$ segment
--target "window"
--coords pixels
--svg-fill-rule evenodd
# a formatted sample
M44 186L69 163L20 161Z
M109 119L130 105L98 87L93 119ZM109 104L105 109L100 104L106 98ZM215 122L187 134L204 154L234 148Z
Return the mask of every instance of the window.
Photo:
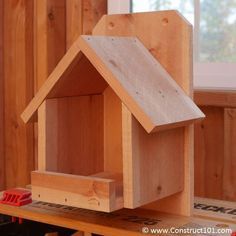
M149 11L158 10L177 9L194 25L195 33L195 48L196 60L202 62L236 62L236 0L200 0L178 0L174 1L168 0L132 0L132 12Z
M120 6L126 5L122 12L138 12L176 9L180 11L189 22L193 24L194 28L194 83L195 87L212 87L228 89L236 88L236 6L236 0L175 0L176 1L168 0L110 0L110 5L120 2ZM121 13L118 8L116 13Z
M148 11L163 10L178 9L193 25L194 23L194 13L193 0L188 0L184 1L178 0L174 1L168 0L141 0L143 1L137 0L133 0L131 3L131 11L134 12L143 12Z

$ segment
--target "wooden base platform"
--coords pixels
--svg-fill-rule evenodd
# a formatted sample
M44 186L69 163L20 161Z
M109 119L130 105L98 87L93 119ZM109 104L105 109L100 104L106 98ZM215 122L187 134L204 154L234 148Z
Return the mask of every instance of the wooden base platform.
M37 201L35 201L31 204L21 207L16 207L0 204L0 213L40 222L65 227L81 231L99 234L107 236L112 236L123 235L127 236L134 235L143 235L142 230L154 229L189 228L194 228L213 227L216 229L229 228L236 232L236 220L234 203L229 203L230 207L220 201L211 202L210 200L196 198L195 205L195 217L183 217L161 213L153 211L141 209L130 210L124 209L111 213L105 213L99 212L61 205L53 204ZM215 213L213 210L217 211L218 206L218 213ZM218 235L216 234L207 234L210 235ZM206 234L198 234L202 236ZM231 234L223 234L227 236Z

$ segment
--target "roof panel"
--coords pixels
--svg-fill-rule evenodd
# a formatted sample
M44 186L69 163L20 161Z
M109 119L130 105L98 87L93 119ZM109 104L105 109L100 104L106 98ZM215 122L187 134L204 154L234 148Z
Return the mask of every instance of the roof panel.
M118 37L96 36L81 36L79 40L79 45L82 51L116 93L145 129L149 132L181 126L188 124L194 120L205 117L204 115L194 103L171 77L161 65L142 44L137 38L131 37Z

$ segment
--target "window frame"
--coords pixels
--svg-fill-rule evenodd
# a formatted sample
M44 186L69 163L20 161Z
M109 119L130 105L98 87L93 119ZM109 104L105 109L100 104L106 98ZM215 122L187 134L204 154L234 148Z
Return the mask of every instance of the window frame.
M212 62L208 63L194 61L194 68L193 72L194 76L194 89L202 89L227 90L236 90L236 63L216 63ZM108 0L108 14L112 14L131 13L131 0ZM194 30L193 41L194 45L198 45L199 39L198 34L199 36L200 10L200 0L194 0L194 19L195 25ZM197 58L199 47L194 47L194 59L196 60Z

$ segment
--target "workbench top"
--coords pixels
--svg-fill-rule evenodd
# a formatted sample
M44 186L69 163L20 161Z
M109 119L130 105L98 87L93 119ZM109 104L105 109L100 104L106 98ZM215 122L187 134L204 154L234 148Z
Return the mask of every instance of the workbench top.
M166 228L164 229L177 228L191 228L214 227L215 229L224 227L226 228L230 228L236 232L236 217L232 214L227 214L230 212L234 213L233 209L230 211L222 210L222 201L217 201L212 204L210 200L205 200L200 198L196 198L195 203L195 217L183 217L157 212L149 210L139 209L132 210L124 209L111 213L106 213L65 206L37 201L33 201L33 203L21 207L17 207L0 204L0 213L13 216L40 222L64 227L77 230L110 236L117 235L143 235L142 230L159 229ZM220 207L222 211L217 213L217 219L213 220L215 214L213 210L217 210L216 207ZM227 205L224 205L226 210Z

